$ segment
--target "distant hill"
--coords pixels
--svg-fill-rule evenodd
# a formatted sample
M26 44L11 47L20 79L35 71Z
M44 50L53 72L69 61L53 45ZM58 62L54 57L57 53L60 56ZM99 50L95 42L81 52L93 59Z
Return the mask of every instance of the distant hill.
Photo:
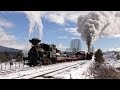
M109 51L111 51L120 52L120 48L113 48L109 49Z
M9 52L20 52L21 50L16 49L12 48L4 47L5 46L0 46L0 52L6 52L4 51Z

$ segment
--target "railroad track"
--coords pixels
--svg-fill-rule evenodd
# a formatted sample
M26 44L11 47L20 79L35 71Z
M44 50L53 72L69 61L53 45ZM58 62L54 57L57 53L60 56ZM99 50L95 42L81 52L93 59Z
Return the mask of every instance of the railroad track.
M16 72L14 73L12 78L11 77L9 78L10 75L8 75L8 78L6 75L1 78L3 79L7 79L5 78L9 79L32 79L41 78L39 77L44 78L54 78L49 74L53 74L64 70L69 70L67 69L72 68L78 65L86 63L86 61L78 61L80 62L67 63L63 63L57 64L53 66L54 65L49 65L42 67L36 67L32 68L34 67L30 68L27 67L17 71L12 70L14 71L12 72ZM23 73L24 71L25 73L24 75ZM15 73L15 77L14 75ZM21 72L22 71L22 74ZM32 72L34 73L31 73Z
M57 70L50 71L46 73L31 78L29 79L37 79L38 78L38 79L42 77L42 78L54 78L53 75L61 72L63 72L69 69L74 67L80 65L80 64L74 64L74 65L67 66L59 69L56 69ZM55 78L55 79L58 79L58 78ZM84 63L81 63L84 64ZM60 78L59 79L60 79Z
M67 65L61 67L59 66L45 70L36 72L31 74L20 77L16 78L13 79L30 79L43 78L55 78L48 74L52 74L57 73L61 71L64 71L79 65L82 64L86 63L85 62L83 63L79 63L75 64Z

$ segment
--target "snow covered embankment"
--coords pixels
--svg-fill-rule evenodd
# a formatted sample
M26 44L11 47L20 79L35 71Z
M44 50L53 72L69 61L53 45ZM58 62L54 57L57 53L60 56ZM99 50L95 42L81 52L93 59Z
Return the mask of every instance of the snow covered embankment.
M53 75L53 77L64 79L92 79L92 76L89 75L89 69L90 65L94 62L93 58L92 60L85 60L78 63L80 64L75 67L65 71L61 73L56 73L58 74Z
M120 60L117 60L116 55L117 57L117 53L115 52L111 52L113 51L109 52L106 52L104 55L106 65L109 65L115 68L119 68L120 66Z

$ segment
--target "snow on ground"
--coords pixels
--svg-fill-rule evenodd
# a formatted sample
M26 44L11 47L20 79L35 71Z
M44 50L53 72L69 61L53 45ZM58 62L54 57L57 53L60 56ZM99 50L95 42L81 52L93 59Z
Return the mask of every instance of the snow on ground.
M93 79L92 76L89 75L89 67L94 61L94 56L93 59L89 61L88 61L84 64L80 65L76 67L63 72L59 74L53 75L53 76L57 78L68 79ZM104 54L105 62L106 64L112 66L116 68L119 68L120 66L120 60L117 60L116 57L117 54L114 52L107 52Z
M1 75L0 74L0 79L27 79L31 78L35 76L41 75L45 73L48 73L48 74L47 74L44 76L50 77L50 76L56 79L87 79L91 78L88 73L88 69L90 65L93 61L93 59L91 60L83 60L77 61L67 62L54 64L45 66L29 67L27 67L15 69L15 72L13 68L12 70L14 71L11 73L4 72L7 74ZM38 78L34 78L37 79L44 79L44 77L36 77ZM16 65L16 66L20 66L18 65L20 64ZM51 72L53 73L49 73L47 72ZM63 69L60 68L64 68L65 69ZM58 69L62 69L61 70L60 70ZM53 71L54 71L56 72L52 72ZM8 65L7 67L9 67ZM56 71L54 70L58 70ZM46 79L48 79L47 77Z
M67 79L86 79L89 78L87 79L91 78L86 75L88 74L89 75L87 72L88 69L91 63L91 61L86 61L86 63L82 65L80 65L65 71L59 74L54 75L52 76L56 78Z
M112 52L107 52L104 54L105 62L106 64L112 66L116 68L120 67L120 60L117 60L116 56L117 54L116 53L111 51Z
M93 79L92 76L90 76L88 72L89 72L89 67L94 61L94 56L92 60L83 60L79 61L67 62L54 64L45 66L29 67L28 66L22 67L23 64L21 62L21 68L15 69L15 71L12 73L10 73L6 75L0 75L0 79L27 79L31 78L35 76L41 75L45 73L47 73L44 78L40 76L40 77L33 78L36 79ZM108 52L104 54L105 62L108 65L110 65L116 68L120 67L120 60L117 60L116 58L116 54L113 52ZM11 66L7 65L6 69L9 70L10 70L9 67ZM19 62L16 66L17 67L19 67ZM66 66L70 66L72 67L68 67ZM64 68L63 70L60 68ZM3 71L2 69L0 72ZM51 72L53 73L48 73L49 72ZM15 65L13 67L15 68ZM66 67L68 68L65 68L64 67ZM45 78L46 77L48 77L48 78ZM50 77L51 77L53 78L49 78ZM14 70L13 68L12 70ZM55 71L53 72L51 71ZM7 73L6 71L5 73Z
M92 75L91 77L88 72L89 72L89 67L94 61L94 56L92 60L85 60L80 62L78 66L75 67L65 71L61 73L59 73L55 75L52 76L56 78L67 79L92 79ZM83 65L82 63L83 61Z
M27 79L31 78L31 77L46 73L54 70L60 69L64 67L71 66L77 64L83 64L89 61L74 61L72 62L68 62L60 63L51 65L36 67L30 67L32 68L26 71L24 71L21 69L13 73L5 75L1 75L0 78L1 79L16 79L14 78L25 79L23 78Z
M24 67L28 67L28 66L23 64L23 62L13 62L13 66L12 64L10 68L10 62L6 62L4 63L0 63L0 70L4 70L15 69L19 69Z

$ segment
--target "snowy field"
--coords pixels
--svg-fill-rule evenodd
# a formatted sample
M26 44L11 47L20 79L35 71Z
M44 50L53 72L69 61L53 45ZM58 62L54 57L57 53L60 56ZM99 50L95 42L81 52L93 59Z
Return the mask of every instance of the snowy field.
M59 72L60 73L56 73L47 75L47 76L51 76L50 75L56 78L65 79L88 79L92 77L89 77L89 74L87 72L89 65L90 67L91 61L82 61L84 62L80 61L82 62L80 63L76 66L67 70Z
M68 79L93 79L93 77L89 75L88 71L89 73L89 67L94 61L94 56L93 59L89 61L87 61L83 64L80 64L74 68L72 68L66 71L62 72L58 74L59 73L52 75L57 78ZM113 53L115 52L107 52L104 56L106 65L111 66L115 68L120 68L120 60L117 60L116 57L117 54Z
M16 63L14 62L13 66L10 68L9 62L8 64L2 63L2 69L0 69L0 79L93 79L92 76L90 76L88 72L89 72L89 67L94 61L94 56L92 60L84 60L68 62L60 63L44 66L29 67L25 65L24 66L22 62L16 62ZM106 64L109 65L114 66L112 67L119 68L120 66L120 60L117 60L116 58L116 54L113 52L109 52L104 55L105 61Z
M88 65L90 61L86 60L82 61L78 61L68 62L61 63L50 65L45 66L33 67L29 67L31 68L25 67L20 69L17 69L13 72L9 74L2 75L1 74L0 79L33 79L31 78L36 79L41 79L46 77L50 77L58 79L69 79L74 77L79 78L84 78L85 74L84 76L85 72L84 72ZM40 76L41 77L36 77L36 76ZM26 68L26 71L25 69ZM76 74L77 73L79 74ZM43 75L45 76L42 76Z
M119 68L120 66L120 60L117 60L116 56L118 55L113 52L106 52L105 56L104 54L105 62L106 64L112 66L116 68Z

